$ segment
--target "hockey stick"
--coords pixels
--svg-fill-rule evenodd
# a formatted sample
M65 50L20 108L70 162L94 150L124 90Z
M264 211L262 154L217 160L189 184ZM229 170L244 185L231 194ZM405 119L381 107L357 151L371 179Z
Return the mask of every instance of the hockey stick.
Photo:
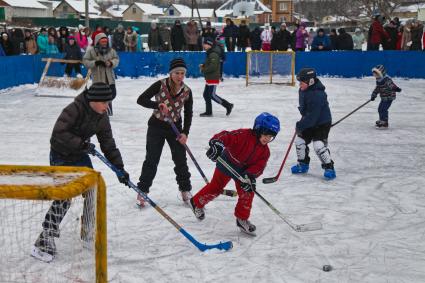
M294 140L296 136L296 132L294 132L293 136L287 150L281 165L279 170L276 176L273 177L265 178L262 180L264 184L268 184L276 182L279 178L283 168L288 156L294 142Z
M130 187L140 195L153 207L168 221L181 233L193 244L201 251L205 251L211 249L216 249L228 251L233 247L232 241L222 242L218 244L209 245L198 242L193 236L184 229L167 214L150 198L143 192L133 183L130 180L128 183ZM90 153L96 156L102 161L118 175L122 174L120 170L119 170L102 155L95 149Z
M313 231L322 229L322 224L319 222L310 223L304 224L295 224L285 217L269 202L260 194L255 190L254 191L255 194L260 197L260 199L264 201L268 207L272 209L272 211L276 213L279 217L295 231L298 232L302 232ZM221 163L227 170L241 182L244 183L250 183L250 181L243 177L223 159L220 157L218 157L217 161Z
M191 151L187 145L188 144L183 144L186 150L193 162L195 166L199 172L206 183L208 184L209 182L207 178L195 158ZM169 116L167 119L177 137L180 137L181 134L175 124ZM232 190L228 190L224 189L222 194L228 196L235 197L237 196L237 192Z
M370 99L364 103L346 115L336 122L331 125L331 127L335 126L336 125L351 115L355 112L362 108L363 107L367 104L373 100L371 100Z

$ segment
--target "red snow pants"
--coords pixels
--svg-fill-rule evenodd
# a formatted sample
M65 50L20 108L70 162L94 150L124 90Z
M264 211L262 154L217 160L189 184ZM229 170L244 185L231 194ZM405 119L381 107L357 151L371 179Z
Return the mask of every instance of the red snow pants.
M196 207L201 208L221 194L223 192L224 188L231 179L230 177L226 175L216 168L212 179L210 183L204 186L193 198L194 203ZM235 217L245 220L249 218L253 200L254 196L254 192L245 192L241 187L239 181L235 181L235 183L238 195L238 200L235 209L234 213Z

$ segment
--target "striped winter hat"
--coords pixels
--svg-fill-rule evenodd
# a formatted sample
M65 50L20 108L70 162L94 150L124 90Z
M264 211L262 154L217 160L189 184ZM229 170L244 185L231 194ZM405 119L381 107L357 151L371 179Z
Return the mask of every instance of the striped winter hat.
M91 85L91 86L87 91L87 92L86 96L89 102L101 102L112 101L113 99L112 91L110 87L106 84L102 82L96 82Z
M186 72L187 71L187 67L185 62L183 58L174 58L170 63L169 72L170 74L177 71L182 71Z

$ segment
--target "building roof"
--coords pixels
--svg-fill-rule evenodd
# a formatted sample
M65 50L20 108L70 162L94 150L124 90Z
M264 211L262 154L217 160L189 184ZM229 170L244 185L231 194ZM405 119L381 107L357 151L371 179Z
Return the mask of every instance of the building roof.
M64 0L60 3L65 2L69 5L75 10L79 13L85 13L85 1L69 0ZM93 1L89 1L89 14L98 14L101 12L97 9L96 9L92 2ZM56 6L55 10L57 8Z
M48 8L35 0L2 0L6 3L12 7L28 8L39 9L46 9Z
M233 14L233 9L235 5L240 3L243 2L250 3L254 4L254 14L256 15L266 13L272 13L272 11L265 5L259 0L247 0L243 1L237 0L229 0L219 7L216 11L216 15L219 17L223 17L228 16Z
M192 17L192 9L189 7L185 5L177 4L172 4L166 9L168 10L172 5L180 14L180 16L178 17L188 18ZM199 10L199 14L201 18L205 18L214 16L214 9L197 9ZM194 9L193 13L194 17L198 17L198 13L196 9Z
M416 4L405 6L400 6L395 9L394 12L399 13L411 12L414 13L418 12L419 9L425 9L425 3L421 3L423 4Z
M147 15L163 15L164 12L163 9L151 4L144 3L140 3L136 2L133 4L135 5L141 9Z
M106 10L112 17L119 18L123 17L123 12L130 6L128 5L113 5Z

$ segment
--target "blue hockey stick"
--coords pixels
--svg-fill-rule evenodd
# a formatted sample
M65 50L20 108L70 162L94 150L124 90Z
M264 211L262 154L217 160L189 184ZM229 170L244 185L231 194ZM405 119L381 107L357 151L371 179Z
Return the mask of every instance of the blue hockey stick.
M213 245L203 244L199 242L176 222L158 206L157 207L156 203L143 192L133 183L130 180L128 183L130 187L140 195L153 207L167 220L181 233L193 244L201 251L205 251L211 249L216 249L228 251L233 247L232 241L222 242ZM119 177L123 173L111 163L101 154L95 149L90 153L96 156L115 172Z

